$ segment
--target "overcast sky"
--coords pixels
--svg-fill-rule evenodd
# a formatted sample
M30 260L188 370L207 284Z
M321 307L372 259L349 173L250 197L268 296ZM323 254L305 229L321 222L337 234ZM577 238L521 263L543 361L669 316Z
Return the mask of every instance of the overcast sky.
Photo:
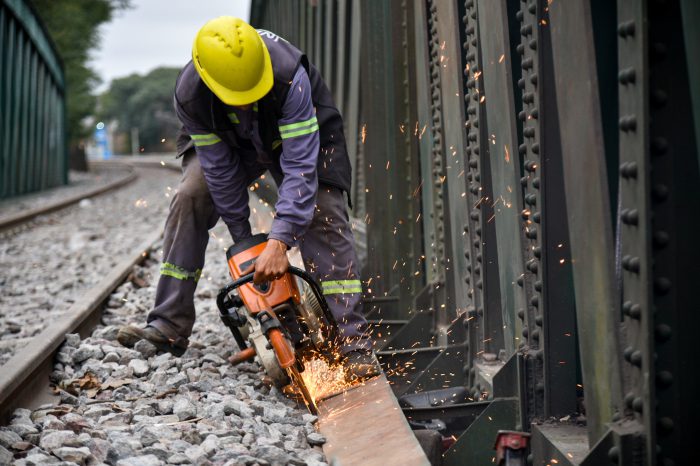
M93 66L104 82L99 89L104 90L111 79L125 76L134 73L143 74L161 65L181 67L190 59L193 40L198 29L211 18L227 15L249 19L250 0L132 0L133 8L119 13L112 22L102 27L102 38L100 48L93 52Z

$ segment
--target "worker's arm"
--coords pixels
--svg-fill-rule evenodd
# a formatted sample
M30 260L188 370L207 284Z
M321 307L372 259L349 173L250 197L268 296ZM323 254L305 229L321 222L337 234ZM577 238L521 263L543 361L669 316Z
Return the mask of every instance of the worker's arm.
M287 247L295 246L309 225L313 217L318 187L317 174L317 161L320 144L318 126L312 101L310 81L305 70L300 67L294 77L286 100L282 108L282 117L279 121L279 128L282 139L282 153L279 160L284 178L278 190L278 200L276 204L276 214L272 224L267 246L256 260L254 281L258 283L277 278L287 271L289 265L286 254Z
M176 104L176 108L178 116L194 143L208 188L214 203L217 212L225 222L235 243L251 236L251 229L249 221L250 212L245 170L241 165L239 158L233 155L228 145L223 142L216 134L212 133L193 120L181 106Z
M284 178L279 188L279 196L275 207L276 213L269 237L277 239L290 246L296 245L312 221L318 188L317 163L320 145L318 124L312 100L311 87L308 75L303 67L300 67L294 77L287 97L282 107L282 118L278 121L282 144L282 153L280 157L280 164Z

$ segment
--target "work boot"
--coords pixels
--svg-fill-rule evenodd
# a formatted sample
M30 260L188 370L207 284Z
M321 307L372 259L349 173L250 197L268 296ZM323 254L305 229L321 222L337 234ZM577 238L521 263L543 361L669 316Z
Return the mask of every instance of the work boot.
M177 357L182 356L186 351L188 344L188 340L184 338L170 339L154 327L148 325L142 328L132 325L120 327L117 337L118 342L126 347L131 348L140 340L146 340L153 344L160 352L168 352Z
M345 365L346 379L349 381L357 381L367 379L380 374L381 372L381 368L377 359L373 352L370 350L359 349L348 352L345 356L344 367Z

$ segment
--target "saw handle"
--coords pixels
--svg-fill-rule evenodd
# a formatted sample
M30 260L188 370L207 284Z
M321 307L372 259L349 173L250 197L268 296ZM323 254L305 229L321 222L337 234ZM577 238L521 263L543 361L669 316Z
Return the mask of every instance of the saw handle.
M309 273L299 268L290 265L287 272L297 276L308 284L312 290L326 318L331 325L331 331L333 333L331 340L336 340L338 336L337 333L337 323L329 308L321 288ZM225 297L232 291L244 285L253 281L254 272L249 274L242 276L221 288L217 296L217 304L221 310Z

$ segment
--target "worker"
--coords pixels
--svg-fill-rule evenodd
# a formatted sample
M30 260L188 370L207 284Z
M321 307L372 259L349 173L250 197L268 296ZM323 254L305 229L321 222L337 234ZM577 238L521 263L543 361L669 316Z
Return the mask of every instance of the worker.
M379 372L362 310L361 285L358 262L346 207L350 200L351 170L344 137L342 119L320 74L303 53L280 36L265 30L257 30L238 17L219 17L208 22L199 30L194 41L191 60L182 70L176 82L174 104L183 128L178 139L178 155L182 154L183 177L172 201L165 227L162 262L154 307L148 315L146 326L129 325L120 329L117 340L131 348L141 339L148 340L160 350L179 356L185 353L195 320L194 293L203 267L209 232L221 216L235 243L251 237L248 187L268 170L278 186L278 199L266 247L246 273L254 272L254 283L262 283L281 277L289 267L287 250L298 245L306 268L322 286L330 308L338 323L347 370L351 377L368 377Z

